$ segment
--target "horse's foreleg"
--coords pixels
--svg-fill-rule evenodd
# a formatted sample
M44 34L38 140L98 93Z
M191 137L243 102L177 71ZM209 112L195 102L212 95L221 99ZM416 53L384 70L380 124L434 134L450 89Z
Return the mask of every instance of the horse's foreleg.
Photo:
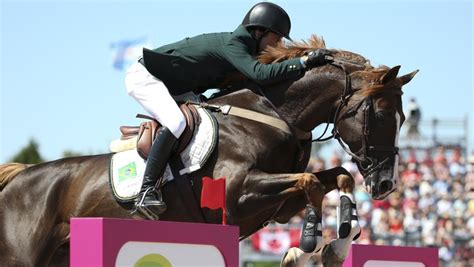
M293 247L288 250L284 255L281 262L281 266L288 267L295 267L304 266L314 253L316 253L321 249L323 245L321 215L317 215L315 211L316 210L312 205L308 204L306 208L300 241L299 248Z
M332 240L330 244L323 250L323 263L327 264L337 262L342 263L349 251L352 241L357 239L361 230L358 222L355 199L353 195L353 191L355 187L355 183L353 177L343 167L338 167L333 169L324 171L316 174L317 178L325 185L328 190L338 189L340 194L340 202L338 232L338 239Z
M44 251L41 253L41 257L37 262L36 266L69 266L69 239L70 227L69 223L64 222L58 224L53 227L49 236L47 242L44 247Z
M248 216L262 209L275 209L278 218L283 218L293 215L304 207L305 203L309 203L307 207L300 245L300 248L293 248L283 257L282 266L303 266L313 253L319 250L322 246L323 241L321 231L322 203L326 189L314 175L309 173L289 174L270 174L257 171L252 171L247 176L244 182L243 193L239 200L239 215L243 215ZM300 200L297 202L292 200ZM289 206L292 206L291 211Z
M322 203L323 195L325 191L324 187L313 174L309 173L287 174L270 174L255 170L248 173L244 181L241 195L238 200L238 213L240 218L244 218L254 216L264 210L275 210L282 207L286 200L294 197L305 196L310 204L315 207L316 212L320 217L322 213ZM299 203L298 209L293 209L292 214L293 215L304 207L306 203Z

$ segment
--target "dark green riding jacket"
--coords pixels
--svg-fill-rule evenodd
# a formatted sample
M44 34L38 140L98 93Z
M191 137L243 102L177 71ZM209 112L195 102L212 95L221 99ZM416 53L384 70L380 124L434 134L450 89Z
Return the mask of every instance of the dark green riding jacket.
M210 88L221 88L230 82L228 77L236 77L236 74L242 74L248 79L260 85L265 85L285 80L296 80L304 76L304 70L299 58L292 59L273 64L262 64L256 60L257 50L257 43L244 26L240 26L233 32L203 34L151 50L144 48L143 57L145 66L152 75L164 82L172 95L179 95L190 91L201 93Z

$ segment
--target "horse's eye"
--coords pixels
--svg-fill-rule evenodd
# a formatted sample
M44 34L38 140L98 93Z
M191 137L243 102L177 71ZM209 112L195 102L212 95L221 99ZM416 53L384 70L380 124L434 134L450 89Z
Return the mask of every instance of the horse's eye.
M383 112L376 112L375 114L375 118L378 125L383 126L385 122L386 116L387 115Z

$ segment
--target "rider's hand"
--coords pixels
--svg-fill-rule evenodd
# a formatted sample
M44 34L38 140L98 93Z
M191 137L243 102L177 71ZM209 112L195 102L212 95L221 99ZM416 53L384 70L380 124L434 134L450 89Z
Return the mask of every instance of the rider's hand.
M308 53L305 62L306 67L309 69L325 65L326 64L332 62L331 58L326 57L332 55L334 52L327 49L322 48L320 49L314 50Z

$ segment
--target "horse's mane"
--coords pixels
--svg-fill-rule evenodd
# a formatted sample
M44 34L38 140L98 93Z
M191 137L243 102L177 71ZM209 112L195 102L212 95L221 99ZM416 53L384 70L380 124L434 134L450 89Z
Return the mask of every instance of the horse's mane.
M309 51L321 48L326 48L325 42L323 38L315 35L312 35L308 41L290 42L289 45L285 45L282 43L275 47L267 47L266 50L261 53L258 58L261 63L267 64L281 61L305 55ZM369 60L365 59L363 56L347 51L341 50L337 50L334 56L360 65L364 65L366 69L371 69L373 68L370 64Z
M6 163L8 164L4 164L0 165L0 191L2 191L5 186L18 174L22 171L32 165L30 165L19 163Z
M268 47L258 56L258 60L262 63L267 64L283 61L289 59L303 56L310 51L321 48L326 48L324 39L313 34L308 41L292 42L286 45L281 42L277 47ZM385 66L380 66L376 69L371 65L369 60L358 54L352 52L341 50L332 50L336 52L332 55L336 58L340 59L351 64L360 66L361 70L353 72L352 75L359 76L357 75L365 76L364 78L371 80L373 82L373 86L361 90L360 93L366 96L378 93L383 87L375 84L377 79L378 79L390 69Z

